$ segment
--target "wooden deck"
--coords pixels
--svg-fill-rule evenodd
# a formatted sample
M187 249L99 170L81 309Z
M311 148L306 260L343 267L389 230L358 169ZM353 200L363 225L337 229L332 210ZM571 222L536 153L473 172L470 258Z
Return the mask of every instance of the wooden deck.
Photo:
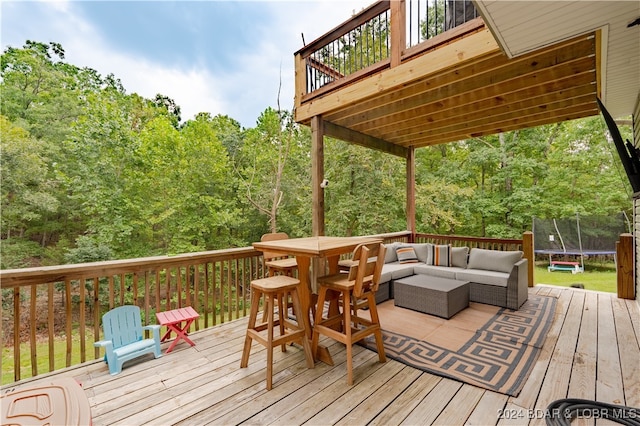
M93 362L35 380L3 387L3 392L55 376L70 376L82 383L91 404L94 425L175 424L401 424L544 424L543 415L548 404L554 400L569 397L590 399L640 408L640 310L635 301L619 299L613 294L539 285L529 291L557 297L559 301L555 319L534 369L519 396L514 398L413 369L393 360L380 365L376 354L359 346L354 347L354 386L346 386L345 350L342 345L325 340L335 361L334 367L319 362L314 369L307 369L301 349L294 345L285 353L274 351L274 389L265 391L265 350L255 345L247 369L239 368L246 318L191 334L195 347L182 343L171 353L156 360L147 358L142 362L127 364L121 374L111 377L104 362Z

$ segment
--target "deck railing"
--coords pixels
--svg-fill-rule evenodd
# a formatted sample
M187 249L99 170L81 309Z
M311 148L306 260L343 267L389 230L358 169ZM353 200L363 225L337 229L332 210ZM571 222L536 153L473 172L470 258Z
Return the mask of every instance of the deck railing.
M2 290L2 320L3 384L17 381L81 363L101 358L103 354L92 345L101 337L101 316L106 311L124 304L135 304L141 308L143 324L155 324L155 312L192 305L200 314L200 320L192 325L192 331L209 327L248 315L249 285L252 279L265 276L266 271L261 253L250 247L196 253L69 265L52 266L0 271L0 286ZM528 241L469 237L417 234L414 239L410 231L374 235L386 242L430 242L505 250L526 248Z
M302 48L296 55L297 90L305 89L300 98L311 95L316 96L339 84L344 84L381 70L398 64L405 58L420 52L420 45L477 17L478 13L470 0L406 0L392 1L379 1L321 37Z
M200 320L192 325L197 330L247 315L248 285L253 278L264 276L265 270L260 252L249 247L170 256L162 256L134 259L0 271L0 285L2 289L3 316L2 343L3 354L8 350L13 352L13 366L3 363L3 384L8 371L13 370L14 381L101 357L99 349L93 347L93 342L101 339L100 320L103 312L126 303L141 306L143 324L156 324L155 312L191 305L201 314Z
M520 250L524 252L528 243L528 233L524 234L522 239L506 239L482 237L475 237L451 235L442 235L434 234L416 233L415 242L420 243L445 244L450 244L454 247L458 247L465 246L470 248L477 248L508 251L506 250Z

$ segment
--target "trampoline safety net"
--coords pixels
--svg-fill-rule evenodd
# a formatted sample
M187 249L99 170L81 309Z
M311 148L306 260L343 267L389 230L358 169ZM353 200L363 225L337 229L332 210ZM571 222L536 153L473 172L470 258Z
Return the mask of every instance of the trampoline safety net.
M620 235L631 231L628 219L623 212L617 215L609 216L579 216L557 219L545 219L533 218L534 252L540 254L561 254L585 256L594 255L614 255L616 244Z

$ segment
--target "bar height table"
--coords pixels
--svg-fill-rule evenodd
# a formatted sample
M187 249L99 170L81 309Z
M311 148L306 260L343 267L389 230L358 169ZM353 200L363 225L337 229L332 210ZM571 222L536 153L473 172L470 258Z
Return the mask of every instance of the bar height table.
M297 238L253 243L253 247L258 250L278 253L295 256L298 267L298 277L301 283L299 294L301 301L302 309L305 314L303 318L309 339L312 337L312 323L310 319L311 309L313 303L312 296L315 285L312 281L310 268L312 259L327 258L329 274L338 273L338 263L340 255L352 252L361 243L383 242L379 238L361 237L340 237L318 236L315 237ZM316 357L329 365L334 365L327 348L319 347ZM314 271L314 273L324 273L324 271Z

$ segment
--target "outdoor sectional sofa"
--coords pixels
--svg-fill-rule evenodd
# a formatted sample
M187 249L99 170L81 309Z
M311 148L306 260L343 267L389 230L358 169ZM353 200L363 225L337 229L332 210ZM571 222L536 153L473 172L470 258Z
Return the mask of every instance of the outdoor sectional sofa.
M378 291L376 297L378 303L394 297L393 281L418 274L469 282L469 301L476 302L517 310L528 299L528 285L527 262L521 251L504 251L473 248L469 251L468 247L453 247L446 245L393 243L388 245Z

